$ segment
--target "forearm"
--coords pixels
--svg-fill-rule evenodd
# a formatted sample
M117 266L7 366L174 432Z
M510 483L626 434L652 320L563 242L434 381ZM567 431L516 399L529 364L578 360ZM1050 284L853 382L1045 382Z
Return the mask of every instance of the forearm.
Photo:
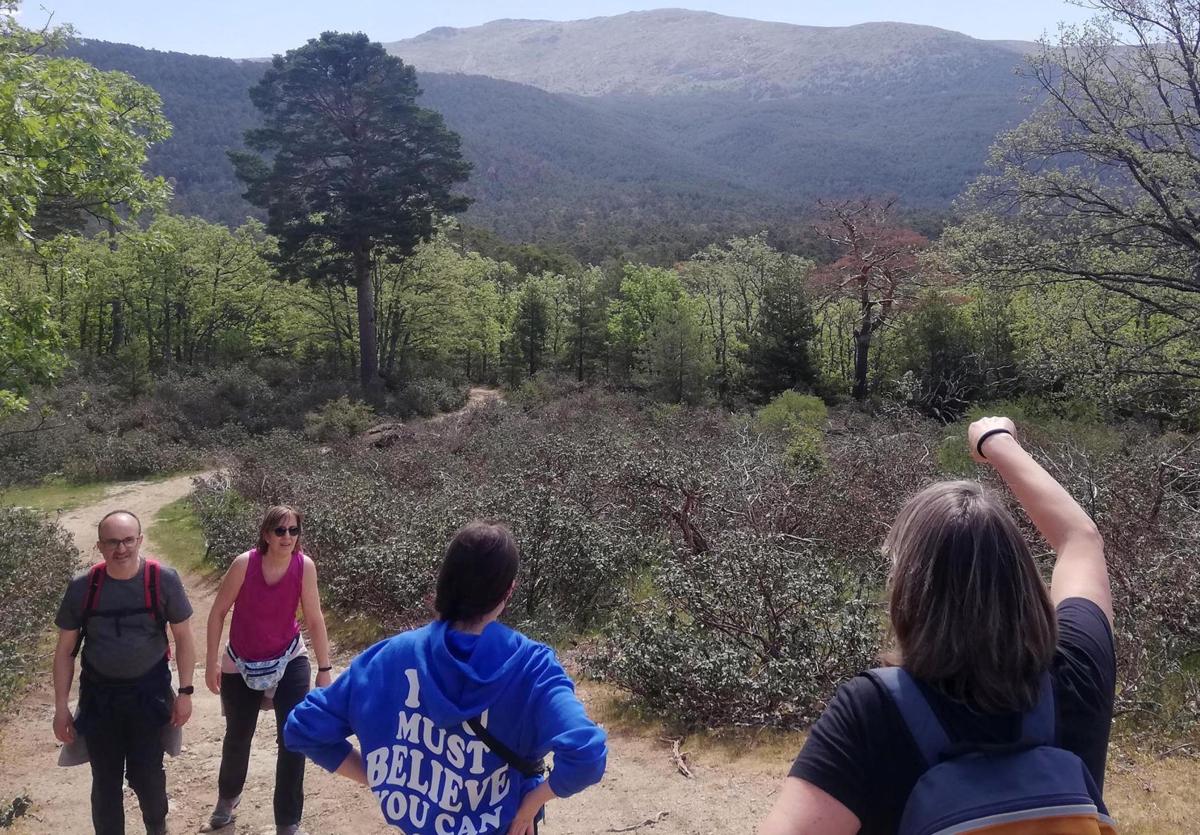
M528 804L534 808L539 810L549 801L558 797L553 791L548 780L543 780L535 789L527 794L522 800L522 806Z
M178 683L179 687L188 687L193 685L196 656L195 644L189 627L175 636Z
M68 709L70 693L74 672L74 656L56 651L53 663L53 686L56 709L64 710Z
M340 776L345 777L357 783L369 787L369 783L360 752L356 748L352 748L349 753L334 773Z
M314 617L310 618L306 617L309 634L313 644L313 648L319 668L331 666L331 655L328 634L323 614L319 613Z
M999 434L986 439L984 452L988 461L998 472L1042 535L1057 554L1061 554L1066 546L1073 541L1100 538L1094 522L1067 491L1039 464L1029 455L1011 435Z
M219 665L220 645L224 624L225 613L214 607L209 614L206 625L206 668L214 668Z

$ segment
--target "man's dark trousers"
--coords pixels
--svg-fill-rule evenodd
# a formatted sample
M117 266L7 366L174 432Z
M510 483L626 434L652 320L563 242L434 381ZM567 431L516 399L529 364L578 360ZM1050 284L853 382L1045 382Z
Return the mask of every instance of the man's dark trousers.
M162 730L169 717L169 673L166 688L155 687L150 693L145 683L126 686L103 686L89 682L85 672L81 684L85 715L82 732L87 744L92 776L91 804L93 825L96 835L125 835L123 785L126 776L138 799L147 832L164 831L168 807L163 759Z

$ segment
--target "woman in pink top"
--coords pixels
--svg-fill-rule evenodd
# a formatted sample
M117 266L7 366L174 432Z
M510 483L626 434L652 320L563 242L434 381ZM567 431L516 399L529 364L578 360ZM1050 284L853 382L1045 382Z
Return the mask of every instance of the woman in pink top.
M220 695L226 723L218 785L218 801L203 831L216 831L233 823L247 773L251 742L264 698L272 698L277 721L278 752L274 798L274 817L278 835L298 835L303 808L304 755L287 751L280 735L290 710L308 693L311 671L307 650L295 614L302 609L318 661L316 684L320 688L332 683L328 637L321 608L315 564L300 549L302 515L293 508L281 505L270 508L261 524L257 547L236 557L222 581L207 622L206 684L212 692ZM225 652L219 651L225 618L232 606L233 616Z

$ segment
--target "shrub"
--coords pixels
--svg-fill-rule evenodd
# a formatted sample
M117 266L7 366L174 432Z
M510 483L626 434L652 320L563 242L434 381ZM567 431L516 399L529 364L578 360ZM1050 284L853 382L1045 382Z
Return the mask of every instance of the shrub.
M205 538L206 549L205 560L222 571L227 569L233 558L254 545L261 515L253 505L232 489L229 480L226 476L220 474L207 478L198 478L194 480L195 489L191 495L191 500Z
M35 669L44 668L46 663L36 636L43 634L61 599L78 556L69 534L59 526L48 522L37 512L29 509L0 507L0 598L5 602L0 608L0 706L7 704L26 675Z
M326 403L319 409L305 415L305 435L311 440L322 442L343 442L367 430L375 420L374 409L367 403L351 401L347 396Z
M608 642L584 655L585 668L635 695L647 707L693 727L732 725L798 727L813 720L836 686L869 665L879 645L879 623L861 579L845 574L834 554L818 546L777 537L748 536L739 532L723 538L700 555L679 551L657 572L654 597L621 616L609 631Z
M822 430L828 417L828 409L820 398L791 390L786 390L778 395L758 412L756 418L759 431L789 434L797 427Z
M135 430L124 434L90 435L80 447L73 451L63 465L63 475L75 484L119 480L173 472L195 467L198 457L195 451L184 445L162 440L147 430Z
M785 438L785 459L796 468L814 473L823 469L826 463L823 448L823 433L828 417L827 407L819 398L788 389L778 395L756 414L756 425L760 432L777 434Z

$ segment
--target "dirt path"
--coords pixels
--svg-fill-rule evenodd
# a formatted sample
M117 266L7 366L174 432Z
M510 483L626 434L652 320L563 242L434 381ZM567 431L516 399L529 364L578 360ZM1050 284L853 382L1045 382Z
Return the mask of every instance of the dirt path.
M669 745L645 729L610 729L609 768L602 783L576 797L551 803L544 835L596 835L613 831L658 835L710 835L751 832L768 809L798 741L786 740L752 749L702 745L688 760L695 777L689 780L677 773ZM90 833L89 801L90 774L86 767L60 769L55 766L56 746L50 728L54 701L47 676L0 726L0 802L27 793L33 800L32 810L12 826L11 833ZM1193 788L1200 783L1200 762L1112 756L1107 787L1110 805L1127 834L1188 832L1200 809ZM214 801L223 725L218 699L203 688L202 649L195 680L199 685L181 756L167 762L171 833L197 832ZM307 771L305 827L311 835L380 835L398 831L384 827L369 792L311 766ZM91 562L95 519L118 506L136 512L148 527L157 510L191 491L190 476L161 482L128 484L106 496L102 502L65 514L60 520ZM223 830L224 835L271 835L275 721L272 714L261 714L237 828ZM185 580L196 612L193 621L199 647L203 645L203 628L214 593L214 582L186 573ZM599 688L585 684L579 688L585 702L602 716L607 697ZM132 794L127 792L128 832L142 831ZM155 543L146 541L145 553L155 554ZM338 672L348 659L338 657Z

